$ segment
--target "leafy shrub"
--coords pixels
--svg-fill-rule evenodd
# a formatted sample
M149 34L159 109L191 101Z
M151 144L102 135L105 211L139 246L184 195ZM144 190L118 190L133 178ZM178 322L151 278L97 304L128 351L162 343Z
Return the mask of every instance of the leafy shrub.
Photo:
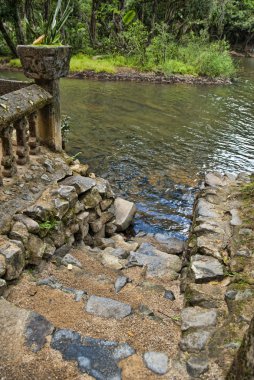
M167 60L161 67L162 72L167 75L172 74L192 75L197 75L197 73L195 67L191 65L186 64L180 61L171 59L173 60Z
M148 42L148 32L146 28L141 21L136 21L130 25L126 31L122 32L122 35L125 42L127 51L128 51L128 55L130 55L135 56L138 65L144 65L146 62L146 49Z

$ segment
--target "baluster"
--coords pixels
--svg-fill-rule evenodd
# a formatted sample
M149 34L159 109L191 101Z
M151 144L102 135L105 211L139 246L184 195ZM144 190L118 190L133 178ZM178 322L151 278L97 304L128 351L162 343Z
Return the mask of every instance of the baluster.
M16 162L20 165L25 165L28 161L29 163L29 150L27 140L27 119L24 117L14 123L14 128L16 129L17 145L16 153L18 157L17 158Z
M29 128L29 141L30 153L31 155L35 155L39 153L39 149L37 137L37 129L36 127L37 123L36 121L37 117L37 113L35 112L28 116Z
M5 128L4 128L2 132L1 139L2 137L2 160L1 162L4 168L3 171L3 176L8 178L13 176L17 171L16 163L15 158L13 152L12 142L13 126L9 126Z

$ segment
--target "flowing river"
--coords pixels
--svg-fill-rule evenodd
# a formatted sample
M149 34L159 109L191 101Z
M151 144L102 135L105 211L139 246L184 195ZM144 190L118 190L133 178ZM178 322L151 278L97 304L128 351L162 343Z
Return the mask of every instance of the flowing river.
M135 232L160 232L185 239L189 228L195 190L205 172L213 170L224 172L254 172L254 59L245 59L240 62L239 79L232 85L220 86L170 85L124 82L104 82L88 80L63 79L61 83L62 113L71 117L71 130L68 138L67 151L71 156L81 152L78 159L89 164L91 171L109 180L117 194L136 202L138 210L134 226ZM17 78L23 77L18 73L0 73L0 77Z

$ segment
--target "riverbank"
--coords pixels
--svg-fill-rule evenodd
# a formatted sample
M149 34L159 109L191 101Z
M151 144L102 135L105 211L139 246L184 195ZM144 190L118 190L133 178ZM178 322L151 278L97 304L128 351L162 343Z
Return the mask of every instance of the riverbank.
M117 81L144 82L158 84L175 84L180 83L187 84L210 85L225 85L232 84L232 80L228 78L212 78L199 76L183 75L175 75L177 74L167 76L156 73L144 73L136 71L133 69L125 70L127 69L123 69L116 73L96 72L91 70L87 71L71 72L67 77L71 79L85 79L105 81ZM22 68L11 66L7 64L0 64L0 71L23 72Z
M119 64L125 61L119 60L105 59L101 57L88 57L80 54L72 57L70 65L70 71L69 78L80 79L89 79L105 81L121 81L144 82L160 84L173 84L177 83L210 85L217 84L231 84L232 82L231 78L224 76L216 76L198 75L192 66L176 61L172 61L171 65L168 69L168 74L161 68L160 70L155 68L151 70L135 67L130 63L126 61L125 63L127 66ZM0 61L0 70L5 71L22 72L21 64L19 59L11 59L3 57Z

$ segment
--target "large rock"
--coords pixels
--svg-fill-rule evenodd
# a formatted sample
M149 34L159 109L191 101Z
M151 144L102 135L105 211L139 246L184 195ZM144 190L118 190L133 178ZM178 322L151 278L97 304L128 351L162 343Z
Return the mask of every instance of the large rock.
M9 235L10 238L14 240L19 240L23 242L23 244L26 244L28 240L29 234L26 225L23 223L18 221L16 222L15 222Z
M18 245L10 240L0 238L0 256L3 255L5 259L6 265L5 279L8 280L12 280L18 278L22 271L25 265L25 259L23 251Z
M116 199L114 204L115 208L115 214L116 218L115 222L118 231L123 231L127 229L130 225L133 219L136 212L136 207L134 203L130 202L118 197Z
M178 275L177 273L181 271L182 263L178 256L165 253L158 250L153 246L149 243L142 243L139 249L135 252L131 252L128 263L128 266L133 266L137 265L142 266L147 266L147 270L146 274L148 278L151 277L166 277L170 280L176 279Z
M31 264L38 265L41 261L45 251L46 247L46 243L36 235L30 234L26 247L28 254L28 262Z
M226 248L227 244L227 242L225 241L223 236L218 236L214 234L204 234L206 235L198 236L197 239L197 244L198 252L206 255L210 255L216 258L221 259L222 259L222 257L221 252Z
M77 193L74 186L60 185L59 188L56 193L60 195L61 197L69 202L71 206L74 206L76 202L78 199Z
M201 374L205 373L209 368L209 364L207 359L204 357L192 357L188 359L187 364L186 363L187 370L190 376L195 378L199 378Z
M95 188L98 190L101 195L106 196L106 198L113 198L114 196L114 194L108 181L102 178L97 178L95 179L96 183ZM106 202L106 204L109 204L109 202Z
M168 357L165 353L159 352L146 352L144 355L144 361L148 369L159 375L164 375L168 370Z
M86 306L86 310L87 312L95 315L100 317L109 318L121 319L131 314L132 310L130 305L108 298L100 297L92 295L89 299Z
M118 234L114 235L110 238L115 242L115 248L121 248L127 251L127 252L136 251L139 245L137 242L129 241L125 241L122 235Z
M183 331L187 330L191 328L205 328L211 326L215 326L217 321L217 311L211 309L209 310L198 307L190 307L183 309L181 316L182 320L181 330L182 329Z
M16 214L18 215L14 215L13 219L17 221L22 222L26 227L28 231L28 232L33 233L38 233L40 230L39 224L35 221L27 216L23 214Z
M157 241L161 247L161 250L170 254L182 254L185 248L185 242L182 240L175 238L170 237L167 235L159 233L158 233L154 236Z
M219 279L223 278L224 273L223 272L223 265L215 258L208 256L200 255L196 255L191 258L191 269L193 273L195 281L196 282L207 282L211 280Z
M91 209L96 207L101 202L102 198L99 192L96 188L93 188L93 189L84 195L81 199L81 200L85 207L85 209Z
M75 176L72 176L65 179L60 183L63 185L74 186L78 194L81 194L86 192L96 185L96 181L95 180L88 177L84 177L79 175Z
M208 202L204 199L203 198L199 198L196 209L197 214L202 217L215 218L219 217L219 215L217 211L215 209L214 205Z
M3 299L0 299L0 322L1 326L0 333L0 338L1 354L5 353L7 357L13 350L13 357L16 359L15 353L17 348L22 355L22 348L24 344L32 351L35 352L40 351L46 342L46 337L52 333L54 327L44 317L34 312L19 308ZM11 351L7 352L9 348ZM3 359L4 355L0 357Z
M218 173L211 173L213 172L206 174L205 179L205 183L207 186L216 187L221 187L225 185L224 180L222 174Z
M123 268L125 263L125 261L124 261L118 257L110 254L106 252L105 253L106 249L102 254L102 259L101 261L104 266L107 267L117 270L119 270Z
M205 347L212 333L211 331L202 330L198 330L198 331L185 334L182 338L180 342L180 347L183 351L194 352L198 352L205 349Z

